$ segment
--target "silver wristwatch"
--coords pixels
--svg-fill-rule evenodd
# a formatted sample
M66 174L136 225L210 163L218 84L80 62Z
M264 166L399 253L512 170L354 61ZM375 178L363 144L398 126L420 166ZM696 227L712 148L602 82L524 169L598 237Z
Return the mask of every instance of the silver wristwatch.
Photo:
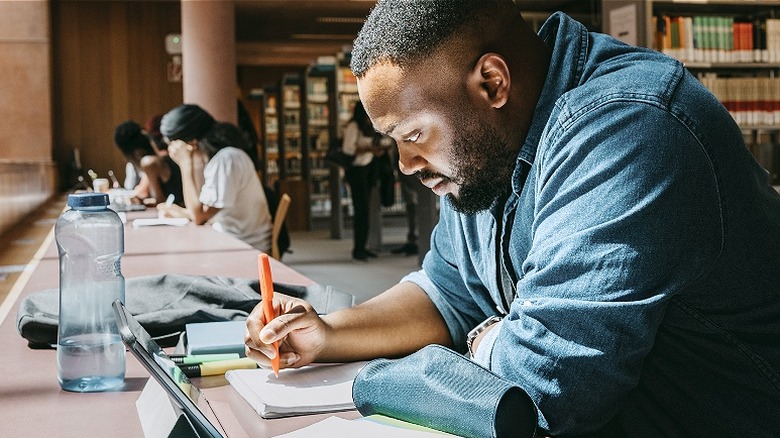
M466 342L470 356L470 357L474 357L476 352L474 351L472 346L474 341L477 336L483 332L490 326L502 320L502 318L494 315L488 318L479 324L474 328L467 334Z

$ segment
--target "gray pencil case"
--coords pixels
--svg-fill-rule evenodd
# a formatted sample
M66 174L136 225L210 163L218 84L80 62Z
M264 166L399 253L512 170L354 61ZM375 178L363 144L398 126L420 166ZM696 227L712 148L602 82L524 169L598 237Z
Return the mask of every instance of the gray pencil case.
M407 357L393 360L379 359L369 362L356 376L353 386L353 400L359 412L364 416L380 414L465 437L478 438L533 437L537 427L537 413L535 405L526 392L519 387L475 363L462 355L439 345L430 345Z

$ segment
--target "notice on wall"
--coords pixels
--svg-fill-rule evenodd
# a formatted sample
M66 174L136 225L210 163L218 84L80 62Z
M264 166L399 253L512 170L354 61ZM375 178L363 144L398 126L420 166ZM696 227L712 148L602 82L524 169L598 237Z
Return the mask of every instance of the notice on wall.
M609 34L618 39L628 44L637 45L637 13L635 4L632 4L613 9L609 13L609 19L610 25Z
M169 82L182 82L182 65L181 56L176 55L168 62L167 71L167 77Z

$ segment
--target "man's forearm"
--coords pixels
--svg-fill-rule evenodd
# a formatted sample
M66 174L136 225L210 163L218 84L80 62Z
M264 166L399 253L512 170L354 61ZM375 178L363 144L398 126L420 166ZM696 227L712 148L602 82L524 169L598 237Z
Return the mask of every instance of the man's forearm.
M416 351L426 345L435 343L451 347L452 341L444 319L425 292L414 283L400 283L378 296L353 308L343 310L323 317L330 330L326 347L316 360L320 362L364 360L380 357L400 357Z

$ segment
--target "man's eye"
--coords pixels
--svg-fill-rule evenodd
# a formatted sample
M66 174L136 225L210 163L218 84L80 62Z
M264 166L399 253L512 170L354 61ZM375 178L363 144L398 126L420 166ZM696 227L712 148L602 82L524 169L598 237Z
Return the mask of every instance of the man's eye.
M405 142L416 142L420 137L420 132L416 132L411 136L405 139Z

